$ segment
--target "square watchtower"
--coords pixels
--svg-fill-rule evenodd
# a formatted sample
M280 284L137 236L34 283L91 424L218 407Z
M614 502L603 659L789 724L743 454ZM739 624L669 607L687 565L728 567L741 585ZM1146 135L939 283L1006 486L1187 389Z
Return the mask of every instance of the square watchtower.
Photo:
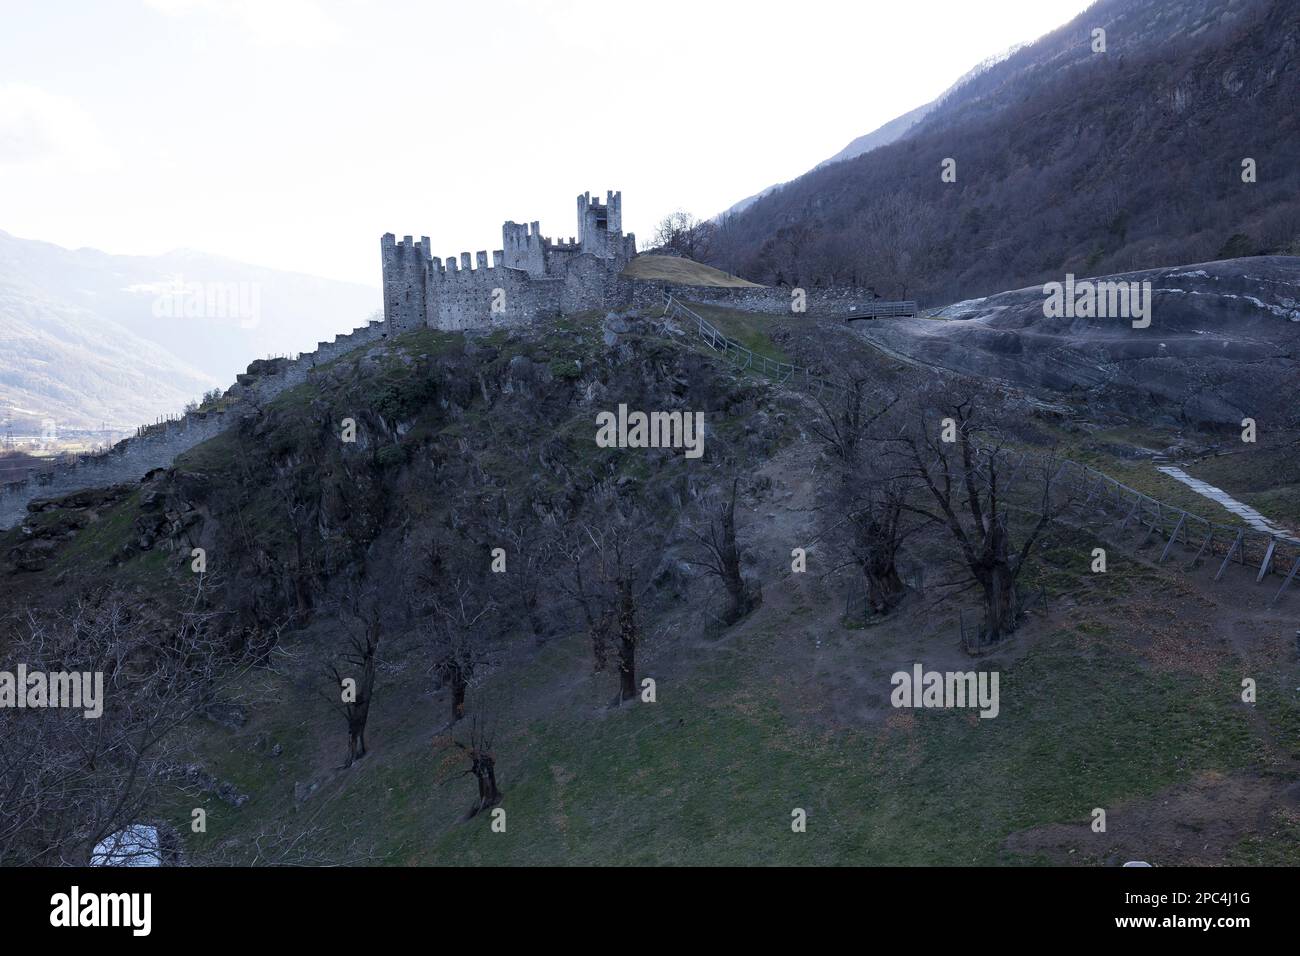
M583 253L589 253L601 258L616 258L622 253L621 212L621 192L608 191L605 203L601 203L598 197L593 201L589 192L577 197L578 233L578 245Z

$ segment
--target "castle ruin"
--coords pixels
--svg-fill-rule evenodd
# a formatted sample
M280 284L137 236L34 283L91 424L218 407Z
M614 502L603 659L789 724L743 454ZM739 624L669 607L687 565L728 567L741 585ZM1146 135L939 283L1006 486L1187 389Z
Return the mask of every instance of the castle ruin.
M619 308L628 306L629 283L619 277L636 252L635 235L622 233L621 193L610 191L603 204L588 193L577 196L577 236L564 241L543 236L537 221L526 224L507 221L502 225L502 248L494 251L490 267L486 250L440 259L431 255L430 238L405 236L399 244L391 232L381 238L384 320L394 334L421 328L457 330L479 327L495 322L515 323L590 309Z
M401 333L428 328L451 331L487 328L588 311L660 308L668 295L694 302L769 314L792 314L792 291L807 292L807 312L828 315L857 313L873 296L868 289L828 286L807 290L760 286L685 286L624 275L628 262L637 255L634 235L622 233L620 192L608 192L604 204L585 193L577 197L577 236L561 242L542 236L538 222L503 224L501 246L489 267L486 251L441 260L431 256L429 238L397 240L392 233L381 238L384 321L371 321L295 357L255 361L227 392L235 404L217 411L198 410L148 428L103 453L82 456L21 481L0 484L0 529L22 520L31 503L109 484L138 481L153 469L171 465L176 456L234 426L246 414L245 401L261 405L288 389L308 381L317 369L348 354Z

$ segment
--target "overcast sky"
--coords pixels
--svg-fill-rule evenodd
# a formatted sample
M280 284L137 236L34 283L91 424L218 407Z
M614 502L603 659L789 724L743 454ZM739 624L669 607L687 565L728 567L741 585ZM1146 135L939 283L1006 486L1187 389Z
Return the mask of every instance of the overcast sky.
M705 217L772 183L792 178L877 126L933 98L978 61L1052 30L1088 6L1087 0L836 0L654 0L460 0L456 3L336 0L0 0L0 230L67 246L149 255L184 246L263 265L378 285L380 234L431 235L437 255L498 248L502 220L540 221L547 236L575 233L574 195L621 188L625 229L645 236L659 217L679 206Z

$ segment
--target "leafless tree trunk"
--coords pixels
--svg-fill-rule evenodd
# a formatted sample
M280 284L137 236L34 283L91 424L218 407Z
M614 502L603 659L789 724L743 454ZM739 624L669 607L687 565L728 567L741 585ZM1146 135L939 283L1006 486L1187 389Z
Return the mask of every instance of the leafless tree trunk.
M539 645L545 642L550 633L543 611L542 601L545 573L555 553L554 533L552 529L527 520L522 514L511 514L496 530L508 553L506 574L499 576L505 579L509 602L527 622L535 643Z
M734 476L729 495L719 500L706 500L703 507L706 514L701 527L688 528L704 556L690 563L702 568L721 579L729 600L722 616L722 623L728 626L738 621L751 611L758 599L754 590L744 579L741 566L741 553L736 536L735 507L738 494L739 478Z
M464 718L466 694L480 669L490 662L485 650L482 623L495 608L493 603L474 593L476 589L458 578L446 594L435 599L433 604L435 645L434 654L434 672L440 682L450 688L451 724Z
M329 673L339 690L339 699L335 704L344 715L348 733L348 755L345 767L350 767L367 752L365 733L374 692L376 655L381 635L380 615L377 607L372 607L365 624L363 635L350 638L348 651L343 655L343 661L354 668L359 668L359 676L345 677L336 665L331 665Z
M567 558L571 574L559 584L581 611L593 644L594 670L603 672L611 646L618 656L619 703L636 697L636 658L642 635L639 611L662 557L665 534L663 525L642 509L619 499L615 490L606 486L597 492L589 518L568 530L561 549Z
M960 548L969 582L981 588L985 614L980 644L997 643L1017 628L1021 614L1016 583L1038 538L1063 505L1054 494L1054 464L1051 458L1035 467L1036 486L1034 522L1018 549L1012 544L1004 480L1009 469L1008 452L998 443L979 440L981 425L973 397L952 399L942 408L955 424L955 442L942 442L939 421L921 421L903 439L913 470L935 507L907 506L944 525Z
M465 754L470 762L470 766L463 775L473 775L477 783L477 797L470 810L468 816L472 818L482 812L495 806L501 802L503 795L498 785L496 771L496 759L491 736L484 730L482 722L476 719L471 730L469 743L466 744L452 738L454 745Z
M636 674L636 652L640 637L640 627L630 577L622 577L618 582L618 619L620 699L626 701L633 699L637 696Z
M903 513L902 500L897 494L886 492L881 501L862 507L850 514L850 550L865 580L868 604L872 612L879 615L888 614L901 602L906 593L906 588L897 570L897 556L904 537L901 520Z

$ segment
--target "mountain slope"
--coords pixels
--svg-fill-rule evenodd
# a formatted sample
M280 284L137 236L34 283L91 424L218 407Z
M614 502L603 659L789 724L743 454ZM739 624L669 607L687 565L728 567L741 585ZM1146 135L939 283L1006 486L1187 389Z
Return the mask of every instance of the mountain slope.
M163 348L135 334L123 326L89 310L51 298L33 284L9 273L0 280L0 378L0 414L11 420L17 434L38 434L47 420L71 427L98 428L103 421L120 430L180 409L189 400L219 384L215 378L184 363Z
M964 74L940 96L893 119L873 130L854 139L836 154L814 166L811 172L834 163L854 158L901 139L940 104L946 101L958 90L982 73L1003 61L1027 44L1017 44L1004 53L986 59ZM784 183L769 187L734 204L720 215L727 216L748 208L757 200L781 188Z
M1060 277L1065 271L1086 275L1284 250L1300 238L1300 173L1292 159L1300 150L1297 99L1300 94L1300 6L1259 0L1229 5L1208 0L1103 0L1081 16L969 81L926 116L903 140L813 172L774 192L733 218L714 259L754 281L805 284L853 278L872 283L881 294L917 296L932 304ZM1091 30L1106 29L1107 52L1092 53ZM942 182L943 161L956 160L956 182ZM1242 182L1242 162L1253 159L1258 181Z
M185 402L214 387L227 385L255 358L313 349L318 341L361 325L380 304L377 289L259 267L184 250L155 257L113 255L91 249L73 250L0 232L0 344L8 360L0 371L0 411L25 421L54 419L65 425L99 426L102 421L126 428L181 409Z
M834 163L854 158L903 138L939 107L969 88L972 82L1028 45L1028 42L1016 44L1004 52L987 58L966 72L937 98L892 120L873 131L855 139L839 152L816 166L814 171Z

